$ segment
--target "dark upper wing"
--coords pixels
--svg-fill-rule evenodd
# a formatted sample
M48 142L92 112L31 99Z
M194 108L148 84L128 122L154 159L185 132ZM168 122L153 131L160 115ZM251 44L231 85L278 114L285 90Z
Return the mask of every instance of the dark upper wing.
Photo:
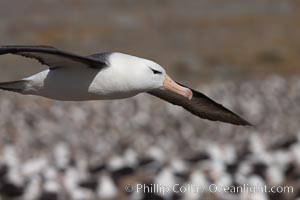
M74 54L59 50L53 47L49 46L21 46L10 45L6 46L0 46L0 55L7 54L12 54L24 56L29 58L33 58L38 60L41 64L44 64L48 66L52 69L63 67L75 67L77 66L97 68L102 68L106 66L106 63L100 60L93 58L79 56Z
M214 121L220 121L237 125L251 125L251 124L231 111L219 104L215 102L203 94L197 91L193 90L193 96L191 100L188 99L173 92L166 90L159 89L152 91L148 92L148 93L171 103L177 105L181 106L192 113L202 118Z

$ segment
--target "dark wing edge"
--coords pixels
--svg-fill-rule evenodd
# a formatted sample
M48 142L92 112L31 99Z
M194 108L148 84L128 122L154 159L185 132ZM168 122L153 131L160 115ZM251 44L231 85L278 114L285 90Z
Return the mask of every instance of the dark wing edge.
M193 114L201 118L213 121L219 121L229 123L236 125L249 126L253 126L249 122L239 116L223 106L223 105L217 103L211 99L200 92L194 90L190 88L193 92L193 96L191 100L190 100L177 94L167 90L159 89L148 92L150 94L164 100L176 105L180 106L187 110Z
M46 65L50 67L50 69L54 69L60 67L64 67L61 65L65 64L70 63L75 63L83 65L89 67L102 69L107 64L100 60L99 60L89 57L85 57L81 56L71 53L60 50L50 46L42 45L3 45L1 46L0 47L0 55L9 54L11 54L23 56L28 58L32 58L38 60L41 64Z

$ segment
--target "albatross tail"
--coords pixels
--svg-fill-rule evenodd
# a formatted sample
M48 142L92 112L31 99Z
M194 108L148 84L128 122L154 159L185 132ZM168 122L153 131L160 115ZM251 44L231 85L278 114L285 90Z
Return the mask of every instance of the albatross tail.
M0 81L0 89L13 92L22 93L24 92L26 86L27 80L20 80L16 81L4 82L1 83Z

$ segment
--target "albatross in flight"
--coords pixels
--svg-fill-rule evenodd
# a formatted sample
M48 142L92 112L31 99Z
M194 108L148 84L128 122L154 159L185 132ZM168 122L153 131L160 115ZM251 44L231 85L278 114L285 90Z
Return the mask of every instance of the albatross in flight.
M94 54L86 57L67 52L48 46L23 46L10 45L6 46L0 46L0 55L13 54L35 59L44 65L48 65L49 69L17 81L5 82L0 83L0 89L11 91L23 94L36 95L52 99L66 101L78 101L95 100L118 99L127 98L145 92L176 105L181 106L198 117L214 121L220 121L237 125L250 125L250 123L231 111L201 93L172 80L166 73L165 69L155 62L145 59L133 56L115 52Z

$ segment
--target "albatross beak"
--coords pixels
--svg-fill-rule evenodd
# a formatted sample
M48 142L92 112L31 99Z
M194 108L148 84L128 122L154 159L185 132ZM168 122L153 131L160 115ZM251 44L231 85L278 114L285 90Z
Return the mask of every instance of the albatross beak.
M178 84L174 81L173 81L167 74L163 83L163 87L168 90L176 93L185 97L189 99L192 99L193 93L191 90L191 89L184 87Z

